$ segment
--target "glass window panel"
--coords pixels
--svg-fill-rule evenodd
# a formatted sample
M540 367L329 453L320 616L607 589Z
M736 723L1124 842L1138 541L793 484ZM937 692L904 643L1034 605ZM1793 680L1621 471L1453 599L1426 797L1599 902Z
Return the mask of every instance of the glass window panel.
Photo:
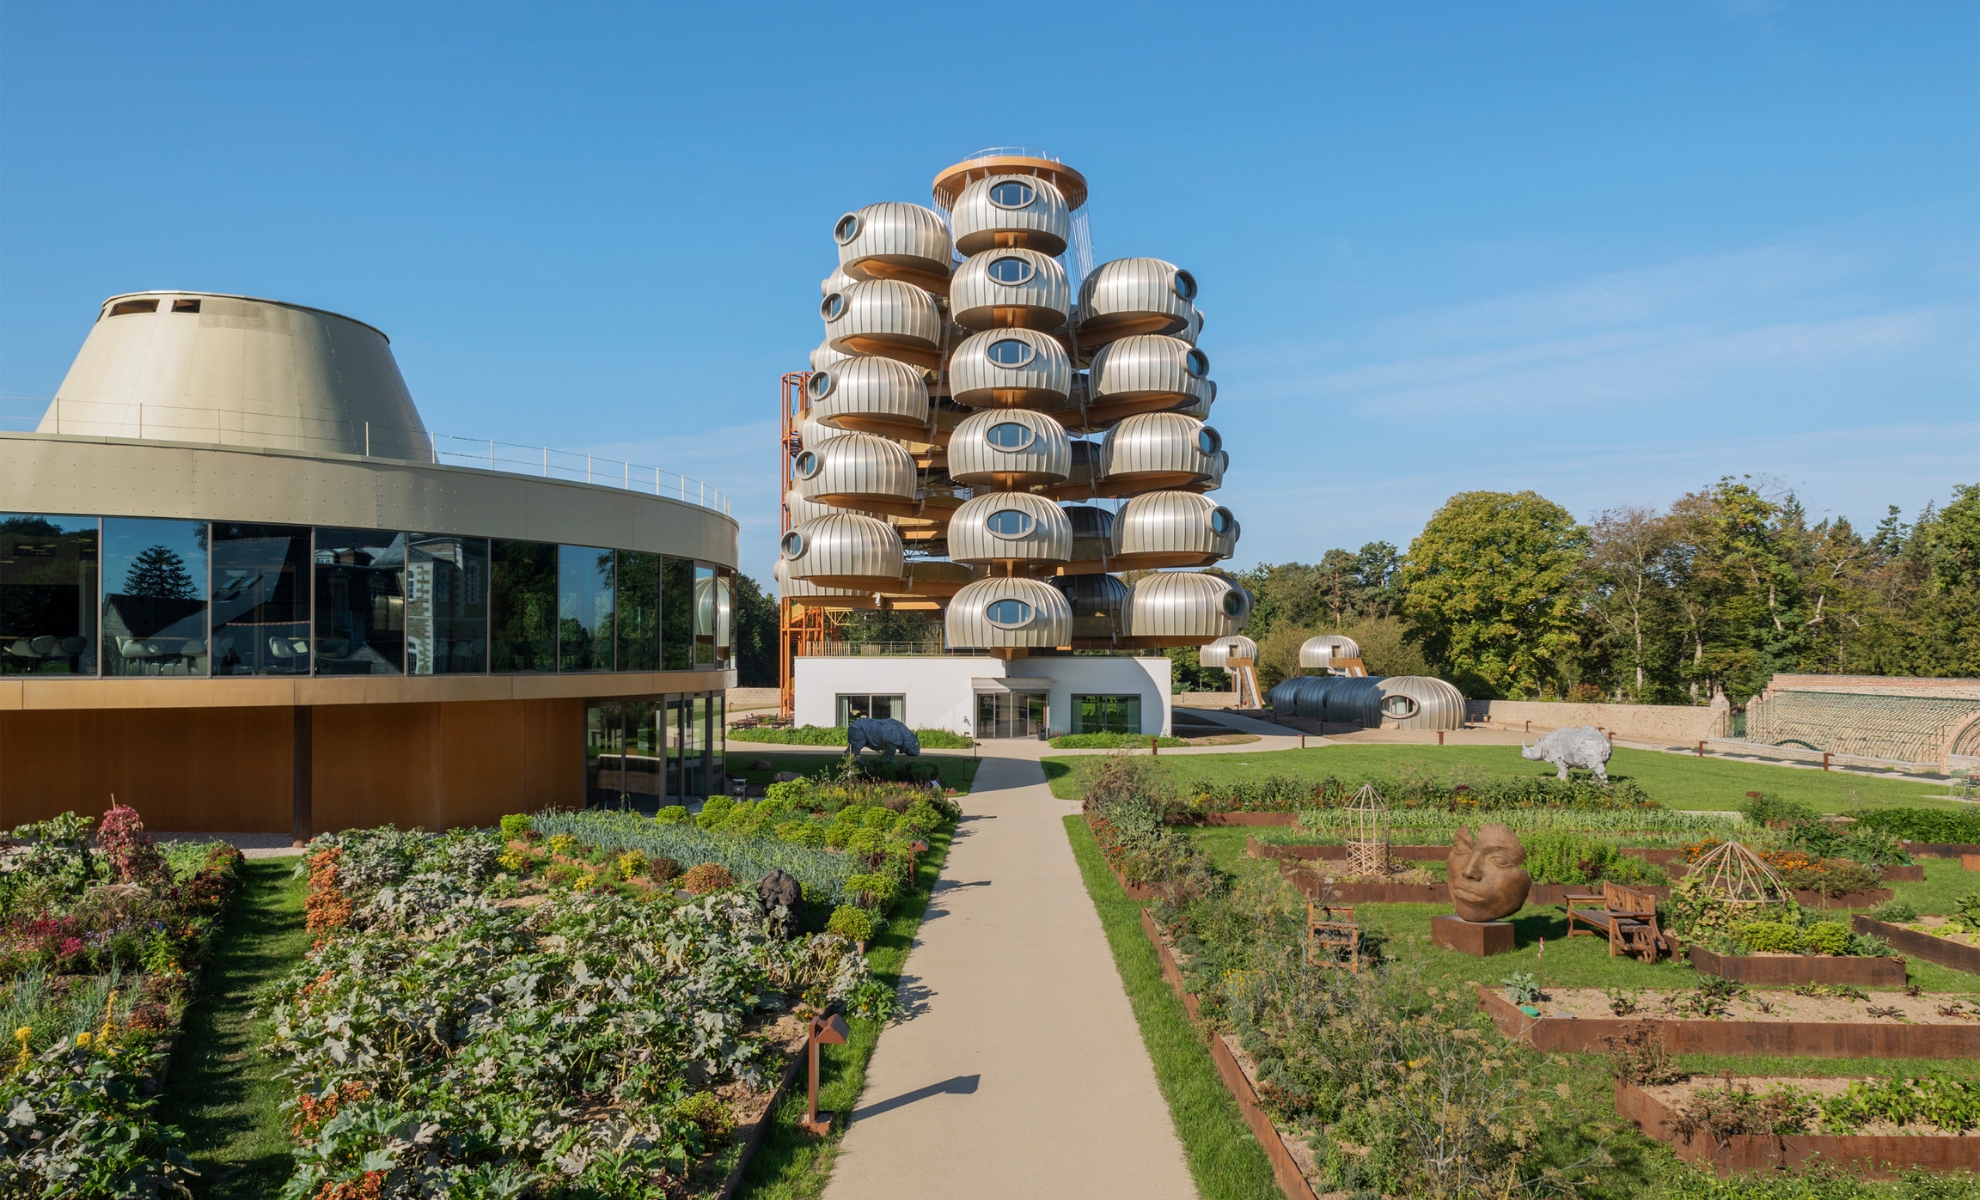
M489 548L488 539L418 533L409 536L406 590L407 672L421 675L482 673L488 670Z
M706 695L696 695L690 699L691 711L684 706L687 716L685 744L686 785L691 795L704 796L709 795L709 743L707 726L709 707Z
M714 568L697 564L694 568L694 666L713 666L715 659L716 596Z
M315 532L315 582L316 672L321 675L370 674L399 674L403 670L406 645L406 590L407 538L403 533L319 527Z
M611 671L614 664L614 553L608 549L578 546L562 546L559 553L559 669L566 672Z
M491 608L491 670L495 672L554 672L557 668L558 557L556 545L494 539L490 548Z
M621 551L617 555L616 577L617 669L621 671L650 671L659 669L660 638L659 634L660 558L657 554Z
M0 513L0 674L94 675L97 671L98 520L93 518Z
M661 568L661 629L663 670L688 670L693 664L693 612L694 565L691 560L663 556Z
M715 660L718 665L727 666L732 658L733 636L733 572L727 568L721 568L716 571L715 588L715 629L714 634Z
M214 675L296 675L310 673L310 600L307 583L312 531L308 527L216 522L211 526L211 670Z
M1110 732L1140 734L1140 695L1077 695L1072 698L1073 733Z
M207 675L208 525L195 521L111 518L103 521L102 580L104 595L102 625L104 674L112 675Z
M726 773L725 744L726 735L725 712L725 693L711 693L708 701L709 719L709 762L711 792L725 794L729 791Z
M671 803L684 803L686 796L683 757L683 702L679 696L666 700L660 732L664 740L666 798Z

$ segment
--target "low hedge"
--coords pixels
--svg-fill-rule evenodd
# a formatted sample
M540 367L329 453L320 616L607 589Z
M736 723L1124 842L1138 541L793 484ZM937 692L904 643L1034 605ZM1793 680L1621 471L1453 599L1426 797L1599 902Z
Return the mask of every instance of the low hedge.
M1873 830L1896 838L1924 843L1955 844L1980 843L1980 813L1918 808L1891 808L1876 810L1859 810L1850 814L1855 818L1858 827Z
M729 728L725 735L728 740L773 744L811 746L843 746L847 744L847 727L821 727L808 725L800 727ZM955 749L970 748L974 744L971 738L941 729L919 729L913 731L923 749Z
M1060 735L1050 739L1050 746L1059 749L1135 749L1148 747L1151 742L1160 747L1177 747L1189 745L1186 740L1170 736L1143 735L1114 732L1098 732Z

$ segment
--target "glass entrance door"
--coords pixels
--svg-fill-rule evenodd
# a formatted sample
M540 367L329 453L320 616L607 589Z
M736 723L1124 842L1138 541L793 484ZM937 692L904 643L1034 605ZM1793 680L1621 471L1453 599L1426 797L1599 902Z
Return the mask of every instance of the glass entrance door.
M586 736L586 802L588 806L656 811L660 800L659 730L656 719L661 705L645 701L596 702L587 707Z
M1046 696L1038 693L985 693L977 694L977 737L994 738L1038 737L1046 726Z

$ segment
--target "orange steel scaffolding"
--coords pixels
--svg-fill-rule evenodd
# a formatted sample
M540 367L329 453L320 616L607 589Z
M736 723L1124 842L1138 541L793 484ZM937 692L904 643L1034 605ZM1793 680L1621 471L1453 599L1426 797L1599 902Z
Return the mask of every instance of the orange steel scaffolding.
M795 656L815 652L823 646L829 624L825 609L798 604L786 596L779 599L779 646L780 714L787 720L793 717ZM779 402L780 424L778 488L780 507L780 536L790 531L793 523L788 505L784 500L794 483L793 461L800 448L797 429L809 412L810 403L806 387L811 372L795 372L782 375Z

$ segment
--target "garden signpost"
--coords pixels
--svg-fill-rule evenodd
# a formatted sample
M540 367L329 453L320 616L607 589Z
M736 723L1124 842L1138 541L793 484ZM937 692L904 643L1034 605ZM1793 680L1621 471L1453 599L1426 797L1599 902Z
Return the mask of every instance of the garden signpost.
M831 1115L820 1116L817 1109L819 1077L819 1045L824 1044L845 1044L850 1030L841 1016L834 1014L828 1017L814 1016L811 1021L807 1048L809 1060L808 1103L807 1113L800 1125L809 1132L822 1136L830 1131Z

